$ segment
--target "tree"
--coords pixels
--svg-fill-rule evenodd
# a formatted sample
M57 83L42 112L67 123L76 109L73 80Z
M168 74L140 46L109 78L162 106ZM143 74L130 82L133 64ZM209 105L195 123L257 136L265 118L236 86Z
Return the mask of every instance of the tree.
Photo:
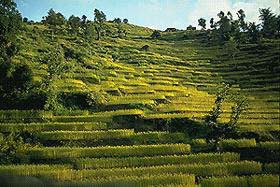
M234 107L233 105L232 109L229 125L235 127L236 129L236 126L241 114L247 109L248 105L248 99L245 97L239 94L234 94L232 98L233 103L234 101Z
M220 42L222 42L222 43L229 40L231 35L231 23L229 17L225 15L223 11L219 11L221 12L217 14L220 19L217 23L218 27L219 36L220 38Z
M126 17L124 20L123 18L123 23L128 24L128 19Z
M94 14L95 18L94 16L95 29L97 33L97 40L100 40L101 36L101 32L102 32L104 25L105 20L106 22L106 16L103 12L98 10L99 9L95 9L94 12Z
M248 34L249 42L254 43L258 43L260 40L260 36L261 38L259 30L259 25L256 25L254 21L253 23L249 23L248 28Z
M15 44L16 39L16 35L19 31L21 27L22 23L22 19L20 14L16 8L16 4L11 0L1 0L0 3L0 55L0 64L2 61L2 63L6 61L16 53L17 49L16 45Z
M245 17L246 17L244 10L240 9L240 11L239 9L237 13L236 13L238 17L238 22L240 27L242 31L246 31L247 29L247 25L245 21Z
M278 26L277 25L277 18L275 14L274 15L270 9L271 8L264 8L259 10L260 14L260 16L259 17L262 22L261 24L262 28L262 35L267 38L272 38L276 36L277 31L277 27L280 27Z
M28 18L26 17L24 17L23 20L24 23L27 23L28 22Z
M201 17L198 21L198 25L202 27L203 30L206 29L206 20L202 18Z
M232 59L235 64L235 68L237 69L237 64L235 62L235 57L236 55L239 51L240 50L236 47L238 46L237 44L232 37L231 37L228 42L225 43L225 48L229 57L232 58Z
M27 65L23 64L15 64L12 62L12 58L19 50L16 44L16 37L22 25L22 19L20 14L16 8L16 4L11 0L0 0L0 62L0 107L3 108L16 107L14 104L20 99L22 94L26 92L32 80L32 74L30 69Z
M214 22L214 18L211 18L210 21L210 28L212 29L216 29L216 23Z
M87 16L85 15L83 15L82 18L82 24L85 24L87 20Z
M53 50L45 56L45 62L47 66L47 74L44 78L43 88L46 92L47 99L44 108L46 110L56 111L60 109L61 109L62 105L59 102L58 94L58 89L56 84L57 80L61 79L61 78L65 73L71 69L68 65L64 58L64 54L61 46L57 45L54 50Z
M90 40L92 40L94 36L95 32L96 32L94 23L90 21L88 21L85 26L84 31L84 33L85 37L89 39Z
M154 30L151 36L152 39L156 39L161 37L161 35L159 31L158 30Z
M78 33L79 30L81 26L82 25L81 20L80 18L73 15L69 17L68 22L69 26L70 26L73 33Z
M114 18L113 23L118 23L118 24L122 22L123 21L119 18Z
M47 16L43 17L44 24L45 23L55 27L64 25L66 21L65 17L59 12L57 13L52 9L50 9Z
M228 127L218 123L217 121L220 116L222 113L222 104L226 98L228 94L230 88L228 84L223 84L218 90L216 97L215 103L213 109L209 115L205 117L205 124L209 131L207 134L206 138L211 141L213 140L216 141L218 140L226 134L223 134L229 130L229 128Z

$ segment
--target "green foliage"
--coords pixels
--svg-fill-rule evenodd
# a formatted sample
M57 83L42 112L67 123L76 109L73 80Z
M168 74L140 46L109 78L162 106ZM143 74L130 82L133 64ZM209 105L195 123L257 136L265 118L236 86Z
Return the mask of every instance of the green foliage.
M47 66L47 74L44 78L44 81L43 88L46 92L47 99L45 104L44 109L53 111L57 111L63 107L59 101L59 91L57 86L54 82L58 80L64 75L64 73L71 71L71 67L64 58L64 52L63 54L62 49L58 44L52 53L47 54L45 58L45 62Z
M11 133L6 136L3 137L5 138L0 139L0 164L6 164L15 163L26 162L27 160L26 156L24 153L26 150L28 146L24 144L23 139L19 136L20 135L15 133Z
M68 23L71 29L72 33L76 34L79 33L79 30L82 25L81 19L80 18L73 15L71 15L68 20Z
M206 20L202 18L201 17L198 21L198 25L202 27L202 29L206 29Z
M106 20L106 15L102 12L104 11L100 11L97 9L94 10L94 14L95 18L94 16L95 29L97 33L97 40L100 40L101 36L101 32L103 31L104 27L104 23Z
M263 169L265 173L270 174L280 174L280 166L278 162L276 163L272 163L264 164Z
M160 31L156 30L155 29L151 36L152 39L157 39L161 37Z
M1 14L0 21L0 65L4 60L4 62L8 60L12 55L13 57L16 51L16 45L15 41L16 39L15 35L18 34L19 30L21 27L21 22L22 22L20 14L16 8L16 4L14 1L10 0L1 0L0 3L0 16Z
M4 0L0 2L0 16L1 14L0 23L0 98L1 102L0 104L0 108L17 108L21 103L21 99L27 90L31 83L32 76L31 69L27 65L23 63L18 65L12 62L11 58L18 53L18 47L16 42L17 36L21 28L22 24L22 19L20 14L16 8L16 4L11 0Z
M264 8L259 10L260 15L259 17L262 22L261 24L262 26L262 34L263 36L268 38L272 38L276 36L277 28L277 18L275 14L273 13L272 12L270 8Z
M232 100L234 103L234 107L233 105L232 109L229 125L236 127L237 123L240 118L240 115L247 109L248 105L248 99L246 97L239 94L235 95L232 96Z
M52 9L51 8L48 12L48 15L44 17L43 18L42 22L43 22L50 25L50 26L54 26L55 27L64 25L66 21L65 17L59 12L56 12Z

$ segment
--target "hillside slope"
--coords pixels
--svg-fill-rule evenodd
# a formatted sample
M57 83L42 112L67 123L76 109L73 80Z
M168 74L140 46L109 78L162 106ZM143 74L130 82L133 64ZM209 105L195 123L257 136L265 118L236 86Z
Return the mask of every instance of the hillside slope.
M41 103L46 93L38 92L27 108L36 106L38 110L0 110L0 142L21 147L20 151L6 157L15 159L0 165L0 177L3 185L10 185L12 180L14 186L176 186L196 187L223 186L270 186L275 187L279 185L279 76L277 72L280 66L279 59L279 41L265 41L260 45L242 45L234 60L228 57L227 50L220 46L209 46L199 37L204 35L199 31L181 31L162 34L162 38L154 40L150 39L151 29L126 24L127 36L120 38L113 34L99 41L70 34L64 29L60 29L53 33L46 25L35 24L26 26L19 36L20 52L13 58L14 63L24 63L29 65L33 73L33 81L39 89L48 73L48 60L60 50L67 67L55 81L55 87L59 95L59 100L65 108L57 112L44 111ZM242 114L237 126L238 136L219 140L217 142L207 141L202 123L215 105L216 93L223 83L231 84L231 92L240 93L248 98L249 106ZM229 122L233 104L230 99L226 99L222 106L223 111L218 122ZM14 145L11 135L15 134L20 137ZM111 30L116 29L116 25L110 23Z

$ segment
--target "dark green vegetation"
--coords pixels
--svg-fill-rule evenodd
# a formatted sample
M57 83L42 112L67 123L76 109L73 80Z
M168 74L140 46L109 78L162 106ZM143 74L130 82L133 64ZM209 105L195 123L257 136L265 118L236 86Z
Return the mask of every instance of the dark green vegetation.
M51 10L41 23L34 23L25 19L22 23L14 5L9 1L1 1L1 14L6 11L10 16L1 16L1 28L0 92L0 183L8 186L13 181L14 186L186 186L194 187L197 183L203 187L212 186L257 186L278 186L279 182L279 66L279 31L274 24L279 18L262 9L262 30L248 30L254 23L244 23L244 12L239 11L239 20L230 20L230 14L219 13L220 20L216 23L212 20L212 30L163 32L128 24L128 20L117 18L112 21L106 21L106 16L102 11L94 10L95 20L91 21L85 16L80 17L72 16L67 20L61 14ZM205 21L200 19L199 23L204 28Z

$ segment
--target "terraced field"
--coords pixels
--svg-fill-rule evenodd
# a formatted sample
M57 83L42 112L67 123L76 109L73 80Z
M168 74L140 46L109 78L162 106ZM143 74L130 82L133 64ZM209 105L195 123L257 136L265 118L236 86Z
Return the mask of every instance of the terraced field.
M273 187L279 185L279 133L280 129L279 102L279 42L266 41L258 51L255 45L243 45L234 62L225 57L222 49L205 45L198 40L187 40L180 37L185 33L163 33L162 40L152 40L148 37L152 33L150 29L127 25L129 32L127 39L114 38L89 43L78 37L62 37L57 34L60 43L77 52L84 54L82 63L78 63L72 72L65 73L56 83L61 94L74 93L84 94L91 93L98 94L100 101L98 107L91 110L74 110L58 113L43 111L0 111L0 134L22 133L26 146L22 152L17 165L0 165L0 175L11 175L23 186L38 186L45 184L52 186L160 186L213 187L248 186L253 187L266 186ZM202 137L193 138L189 133L172 131L172 126L162 127L156 122L186 119L200 124L214 107L216 90L223 82L232 84L232 90L240 92L248 98L249 105L238 122L239 138L220 140L217 144L207 141ZM51 47L47 28L42 25L29 25L19 41L28 44L14 60L29 60L34 72L34 80L41 85L43 76L47 73L45 65L40 62L38 49ZM227 99L223 104L223 112L218 122L229 122L233 103ZM149 51L141 50L142 45L149 45ZM182 126L190 125L186 120ZM10 182L3 179L3 184ZM69 61L76 61L70 57Z

